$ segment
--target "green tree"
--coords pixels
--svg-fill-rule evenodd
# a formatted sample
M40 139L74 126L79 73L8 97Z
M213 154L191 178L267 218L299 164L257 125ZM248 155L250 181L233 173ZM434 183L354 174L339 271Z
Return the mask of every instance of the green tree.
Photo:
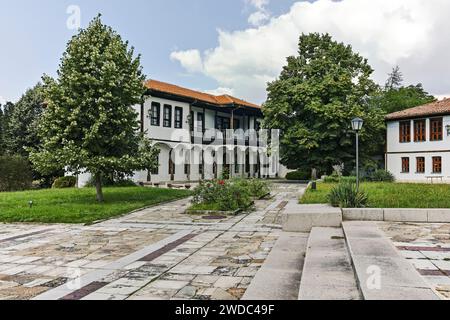
M38 122L43 110L43 103L42 86L39 82L35 87L27 90L26 92L15 105L9 116L8 123L8 127L5 133L6 137L5 137L8 153L28 158L29 154L27 148L38 146L40 144L40 140L38 136Z
M10 102L6 102L4 106L0 106L0 154L4 154L8 153L7 143L8 137L7 133L10 121L11 116L14 110L14 104Z
M377 93L373 95L373 102L377 103L379 107L388 113L392 113L432 102L437 99L424 90L422 84L403 86L403 77L398 66L397 65L389 75L384 89L379 89Z
M361 155L363 159L375 154L383 138L384 122L384 113L375 105L370 103L370 97L376 90L377 86L370 78L373 71L365 59L353 51L351 46L336 42L327 34L315 34L301 35L299 42L298 56L287 57L287 64L283 69L278 79L268 84L268 98L263 107L266 128L281 128L281 162L292 169L308 169L315 168L322 172L329 172L333 165L344 163L347 170L353 169L355 155L354 134L351 127L351 119L358 116L366 121L361 136Z
M145 79L140 64L140 56L134 57L134 48L128 48L128 42L124 42L118 34L109 27L104 25L99 16L69 42L60 64L57 80L44 76L44 95L47 106L39 123L39 130L43 145L38 149L31 152L30 157L35 166L43 173L64 167L69 171L75 173L87 171L94 175L98 202L104 201L102 186L102 177L115 174L130 175L134 171L154 168L158 151L144 135L139 132L139 124L137 114L133 111L132 106L140 103L145 90L143 83Z
M4 154L5 150L4 135L3 130L3 126L4 118L2 105L0 103L0 156L2 156Z
M402 85L403 81L403 75L400 70L399 66L396 66L396 67L392 69L392 71L388 76L388 78L385 85L385 89L386 91L398 88Z

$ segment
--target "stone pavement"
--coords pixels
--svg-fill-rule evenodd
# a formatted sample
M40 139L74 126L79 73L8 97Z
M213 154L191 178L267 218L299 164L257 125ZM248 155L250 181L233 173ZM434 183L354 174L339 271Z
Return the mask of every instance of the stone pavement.
M69 300L92 299L106 300L141 299L240 299L270 252L281 232L281 211L289 200L296 199L306 186L293 184L273 184L273 199L257 201L255 211L232 217L191 216L183 214L189 203L186 199L149 208L129 215L90 226L68 225L0 224L0 299L64 299Z
M407 223L380 223L380 228L389 236L401 253L419 272L436 291L440 294L441 298L450 300L450 224Z

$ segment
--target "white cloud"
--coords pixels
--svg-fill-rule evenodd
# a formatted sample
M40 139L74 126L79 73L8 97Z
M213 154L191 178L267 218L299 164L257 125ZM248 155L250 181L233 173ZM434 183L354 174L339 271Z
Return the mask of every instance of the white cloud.
M256 12L255 12L249 16L248 21L251 25L255 26L259 26L261 25L269 19L270 19L270 15L266 12L262 11L258 11Z
M352 45L354 49L369 59L369 63L375 69L374 80L383 84L392 67L398 64L404 74L406 83L422 83L427 91L437 95L443 95L449 92L450 86L448 55L450 51L450 39L447 33L450 28L450 20L447 15L450 10L450 0L345 0L339 1L319 0L314 2L299 1L292 6L288 13L274 18L260 26L232 32L219 30L217 47L207 50L201 54L198 50L181 51L172 54L173 59L177 60L190 72L201 72L218 82L219 86L232 89L235 95L256 102L264 102L266 95L265 90L267 82L276 78L285 64L286 57L297 53L298 38L300 34L313 32L330 33L335 39ZM266 1L252 1L256 8L264 8Z
M218 87L218 88L210 90L204 90L204 92L214 95L230 95L232 96L234 94L233 89L229 88L222 87Z
M188 51L184 51L172 52L170 56L172 60L174 60L179 61L182 66L189 72L193 73L198 72L202 72L203 70L203 65L201 55L199 51L200 50L186 50Z
M253 13L249 16L248 21L251 25L255 26L259 26L266 22L270 19L271 16L266 7L269 4L270 0L246 0L246 2L253 6L257 11Z
M4 105L6 103L6 99L4 99L1 95L0 98L0 105Z

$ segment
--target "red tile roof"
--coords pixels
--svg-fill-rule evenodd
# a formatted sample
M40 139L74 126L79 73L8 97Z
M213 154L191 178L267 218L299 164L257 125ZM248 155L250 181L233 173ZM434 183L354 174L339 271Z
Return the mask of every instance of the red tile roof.
M189 89L159 81L154 80L150 80L145 83L145 85L148 89L156 91L175 95L190 98L196 99L200 101L212 104L219 106L224 106L232 104L258 109L261 109L261 106L239 99L229 95L222 95L218 96Z
M397 112L389 114L384 118L389 121L413 118L433 116L450 115L450 99L445 99L440 101L436 101L428 104L412 108Z

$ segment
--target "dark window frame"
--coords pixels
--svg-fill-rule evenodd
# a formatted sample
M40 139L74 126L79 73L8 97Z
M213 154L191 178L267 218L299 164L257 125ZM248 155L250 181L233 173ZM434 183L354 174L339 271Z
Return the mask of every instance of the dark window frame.
M431 118L430 121L430 141L442 141L443 139L443 119L442 117L440 118Z
M181 107L175 107L175 115L174 128L177 129L182 129L183 127L183 108Z
M433 170L433 174L441 174L442 172L442 157L438 156L434 157L432 157Z
M417 157L416 160L416 173L420 174L424 174L426 170L425 161L425 157Z
M426 142L426 120L424 119L420 119L422 120L415 120L414 123L414 141L417 142Z
M160 118L161 104L157 102L152 102L151 107L150 120L151 118L151 126L160 126Z
M409 173L410 171L410 158L408 157L402 157L401 160L402 169L402 173Z
M400 143L407 143L411 142L411 122L409 121L400 121L399 124L399 137Z
M216 129L222 131L224 131L228 129L231 129L231 118L219 116L217 116L216 119Z
M171 128L172 126L172 106L167 104L164 105L163 114L163 127L167 128ZM168 110L168 114L167 112Z

